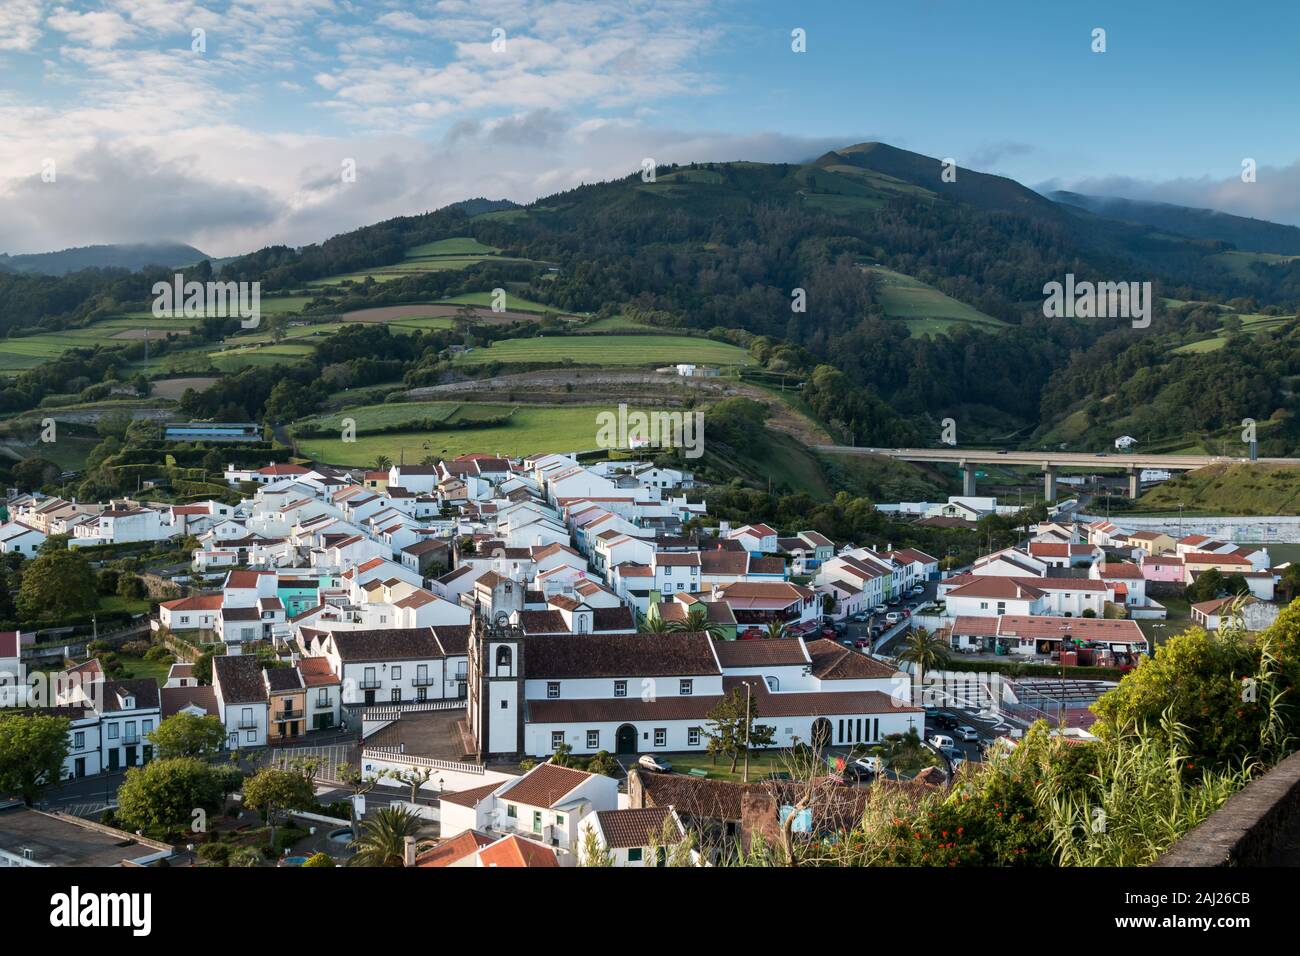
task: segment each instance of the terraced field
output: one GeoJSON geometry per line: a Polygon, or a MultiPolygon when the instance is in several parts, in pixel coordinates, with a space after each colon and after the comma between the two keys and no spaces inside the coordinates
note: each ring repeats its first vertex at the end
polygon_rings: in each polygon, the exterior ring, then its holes
{"type": "Polygon", "coordinates": [[[649,365],[659,366],[684,362],[724,366],[753,364],[753,360],[745,350],[729,344],[696,337],[667,335],[611,335],[607,336],[556,336],[500,341],[488,348],[478,348],[457,357],[457,364],[474,365],[495,362],[518,364],[554,364],[569,361],[575,364],[610,366],[649,365]]]}

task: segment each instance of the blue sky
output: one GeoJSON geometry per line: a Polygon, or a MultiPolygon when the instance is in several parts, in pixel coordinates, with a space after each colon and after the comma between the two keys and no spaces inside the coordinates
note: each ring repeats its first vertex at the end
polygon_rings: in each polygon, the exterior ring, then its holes
{"type": "Polygon", "coordinates": [[[1045,188],[1063,188],[1188,203],[1300,225],[1300,4],[1271,2],[1226,7],[1196,0],[1133,3],[999,0],[780,2],[721,0],[209,0],[0,0],[0,227],[0,251],[23,252],[87,243],[181,239],[219,256],[274,242],[304,244],[365,223],[478,195],[526,200],[577,184],[631,172],[648,156],[660,162],[739,158],[796,161],[851,142],[878,139],[1045,188]],[[1241,161],[1258,162],[1258,182],[1240,182],[1241,161]],[[807,53],[791,51],[791,29],[806,30],[807,53]],[[1092,53],[1092,29],[1106,30],[1106,52],[1092,53]],[[342,183],[339,168],[354,161],[357,181],[342,183]],[[191,50],[195,29],[204,31],[206,50],[191,50]],[[53,183],[40,176],[48,161],[58,170],[53,183]]]}

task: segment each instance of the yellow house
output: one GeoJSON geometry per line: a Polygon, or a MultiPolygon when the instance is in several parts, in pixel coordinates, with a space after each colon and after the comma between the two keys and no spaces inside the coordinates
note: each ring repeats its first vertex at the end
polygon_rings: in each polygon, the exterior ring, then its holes
{"type": "Polygon", "coordinates": [[[1128,541],[1132,547],[1140,549],[1145,553],[1152,556],[1173,551],[1176,545],[1176,540],[1169,535],[1160,532],[1146,531],[1132,533],[1128,535],[1128,541]]]}
{"type": "Polygon", "coordinates": [[[1206,552],[1188,552],[1183,555],[1185,574],[1185,583],[1191,584],[1197,574],[1210,569],[1214,569],[1225,575],[1237,573],[1250,573],[1255,569],[1247,558],[1234,554],[1217,554],[1206,552]]]}
{"type": "Polygon", "coordinates": [[[305,706],[306,702],[306,690],[296,668],[270,668],[263,672],[270,705],[269,710],[268,741],[280,741],[300,736],[306,732],[305,706]]]}

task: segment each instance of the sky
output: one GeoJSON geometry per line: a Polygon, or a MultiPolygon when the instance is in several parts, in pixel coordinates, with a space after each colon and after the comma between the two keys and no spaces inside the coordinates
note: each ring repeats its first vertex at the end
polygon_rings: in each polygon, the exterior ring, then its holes
{"type": "Polygon", "coordinates": [[[274,244],[304,245],[365,224],[478,196],[528,201],[569,187],[636,172],[647,157],[659,163],[718,160],[805,161],[838,146],[877,139],[1031,185],[1180,203],[1300,225],[1300,4],[1285,0],[1228,5],[1197,0],[977,0],[799,0],[427,0],[97,0],[0,0],[0,251],[14,254],[109,242],[184,241],[218,257],[274,244]],[[1256,181],[1242,182],[1242,162],[1255,161],[1256,181]],[[1105,51],[1095,51],[1095,30],[1104,30],[1105,51]]]}

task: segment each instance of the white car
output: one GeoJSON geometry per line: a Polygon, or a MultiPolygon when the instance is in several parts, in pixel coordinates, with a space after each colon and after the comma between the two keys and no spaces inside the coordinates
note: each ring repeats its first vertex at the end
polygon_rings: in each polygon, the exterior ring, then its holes
{"type": "Polygon", "coordinates": [[[886,624],[893,625],[898,623],[902,620],[902,616],[900,612],[889,612],[885,617],[886,624]]]}
{"type": "Polygon", "coordinates": [[[668,761],[658,758],[654,755],[650,754],[645,754],[640,756],[637,762],[639,768],[655,773],[672,773],[672,765],[668,761]]]}
{"type": "Polygon", "coordinates": [[[884,613],[888,610],[885,604],[876,604],[872,609],[872,613],[879,615],[884,613]]]}
{"type": "Polygon", "coordinates": [[[854,765],[864,772],[875,774],[880,772],[881,766],[881,759],[877,756],[864,756],[853,761],[854,765]]]}
{"type": "Polygon", "coordinates": [[[911,592],[914,595],[924,594],[924,587],[920,585],[916,585],[912,587],[911,592]]]}
{"type": "Polygon", "coordinates": [[[931,737],[928,742],[934,747],[941,750],[945,748],[955,748],[955,742],[952,737],[946,735],[936,734],[931,737]]]}

